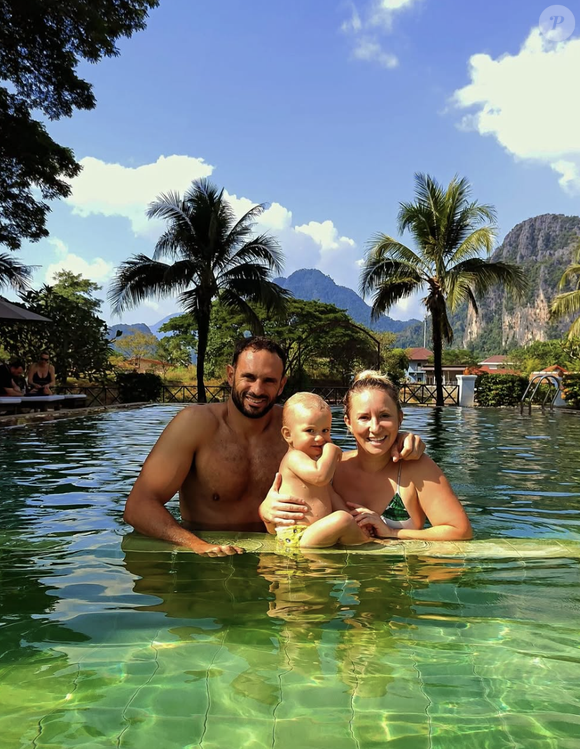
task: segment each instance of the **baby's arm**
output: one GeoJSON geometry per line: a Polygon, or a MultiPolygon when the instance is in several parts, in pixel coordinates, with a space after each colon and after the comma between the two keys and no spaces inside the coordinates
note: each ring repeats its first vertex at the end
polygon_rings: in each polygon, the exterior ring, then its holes
{"type": "Polygon", "coordinates": [[[325,443],[320,458],[314,460],[304,453],[298,450],[292,450],[286,457],[287,460],[286,465],[298,478],[308,484],[316,486],[324,486],[329,484],[333,477],[337,464],[341,460],[342,452],[338,446],[332,443],[325,443]]]}

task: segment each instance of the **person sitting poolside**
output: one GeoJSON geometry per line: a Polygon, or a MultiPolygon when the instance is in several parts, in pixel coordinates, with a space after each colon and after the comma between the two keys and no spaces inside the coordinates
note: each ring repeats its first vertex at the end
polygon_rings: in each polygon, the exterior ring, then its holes
{"type": "Polygon", "coordinates": [[[30,366],[27,375],[27,380],[28,386],[27,391],[27,395],[32,396],[38,396],[42,395],[49,396],[53,394],[51,389],[55,384],[55,371],[53,366],[49,363],[50,359],[49,355],[46,351],[42,351],[39,356],[38,361],[30,366]]]}
{"type": "Polygon", "coordinates": [[[292,396],[284,405],[282,435],[288,446],[288,450],[281,463],[279,470],[285,490],[308,503],[308,511],[299,524],[274,528],[271,524],[267,524],[268,532],[275,533],[284,548],[292,551],[302,547],[323,548],[339,543],[346,545],[359,545],[372,540],[367,532],[359,526],[338,494],[332,489],[331,482],[337,465],[340,461],[342,454],[341,448],[331,442],[331,429],[332,415],[328,404],[319,396],[311,393],[301,392],[292,396]]]}
{"type": "MultiPolygon", "coordinates": [[[[182,409],[167,426],[150,453],[126,502],[124,519],[141,533],[189,548],[200,555],[221,556],[242,553],[242,549],[230,543],[214,544],[206,542],[194,534],[193,530],[252,531],[265,532],[265,526],[259,514],[260,505],[265,496],[274,489],[273,482],[287,446],[281,434],[282,408],[275,403],[286,382],[285,371],[286,353],[277,343],[265,338],[244,338],[236,345],[232,362],[226,369],[231,392],[227,402],[188,406],[182,409]],[[182,526],[164,506],[178,491],[182,526]]],[[[405,459],[418,459],[423,452],[424,444],[418,436],[400,434],[392,454],[405,459]]],[[[285,504],[279,515],[301,520],[305,502],[285,504]]]]}
{"type": "Polygon", "coordinates": [[[18,386],[17,379],[22,376],[24,369],[24,362],[18,358],[13,358],[7,363],[0,364],[0,396],[20,397],[24,395],[22,389],[18,386]]]}
{"type": "MultiPolygon", "coordinates": [[[[345,454],[336,469],[332,486],[351,509],[360,526],[374,533],[377,538],[417,539],[437,541],[450,540],[463,540],[472,538],[471,524],[462,506],[440,468],[425,454],[411,463],[398,463],[398,452],[392,448],[398,441],[403,414],[395,386],[379,372],[366,371],[359,374],[349,389],[345,398],[345,423],[356,442],[356,449],[345,454]],[[432,527],[424,528],[427,519],[432,527]]],[[[280,481],[278,477],[273,490],[261,506],[260,513],[265,522],[280,525],[291,525],[302,522],[303,508],[298,507],[303,501],[286,493],[280,494],[280,481]]]]}

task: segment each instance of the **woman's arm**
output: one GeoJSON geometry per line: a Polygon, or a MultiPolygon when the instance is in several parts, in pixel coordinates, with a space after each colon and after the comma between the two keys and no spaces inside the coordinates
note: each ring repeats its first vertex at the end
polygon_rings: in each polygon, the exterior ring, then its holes
{"type": "Polygon", "coordinates": [[[392,529],[393,537],[401,539],[415,539],[436,541],[451,540],[468,540],[472,538],[473,534],[470,522],[461,503],[455,494],[447,479],[437,464],[427,456],[423,455],[413,468],[413,481],[417,494],[417,498],[421,509],[431,524],[430,528],[418,530],[405,528],[397,529],[392,529]]]}
{"type": "Polygon", "coordinates": [[[51,379],[49,383],[48,382],[46,387],[52,388],[56,385],[55,374],[55,369],[53,365],[49,365],[49,373],[51,377],[51,379]]]}
{"type": "Polygon", "coordinates": [[[415,488],[420,509],[430,522],[431,527],[419,529],[407,526],[407,522],[395,525],[395,522],[385,521],[376,514],[363,507],[349,503],[353,510],[353,514],[360,525],[373,525],[377,537],[438,541],[471,539],[473,534],[470,522],[461,504],[441,470],[428,456],[423,455],[413,467],[413,484],[415,488]]]}

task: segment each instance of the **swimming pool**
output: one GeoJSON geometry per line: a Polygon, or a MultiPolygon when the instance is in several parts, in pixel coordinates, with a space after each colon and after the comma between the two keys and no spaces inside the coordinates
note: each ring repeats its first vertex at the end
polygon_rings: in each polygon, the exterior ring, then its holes
{"type": "MultiPolygon", "coordinates": [[[[411,749],[577,748],[580,725],[579,575],[577,558],[480,558],[308,553],[298,560],[267,553],[207,560],[129,535],[121,517],[124,500],[154,440],[178,407],[160,406],[0,431],[0,748],[34,747],[247,748],[364,749],[386,745],[411,749]]],[[[536,539],[539,548],[550,539],[580,540],[580,417],[566,413],[521,415],[511,411],[407,408],[405,425],[420,434],[464,501],[478,539],[536,539]]]]}

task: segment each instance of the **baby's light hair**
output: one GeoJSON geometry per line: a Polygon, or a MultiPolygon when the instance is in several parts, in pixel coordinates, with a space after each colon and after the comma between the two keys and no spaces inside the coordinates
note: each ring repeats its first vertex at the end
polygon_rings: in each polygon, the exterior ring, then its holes
{"type": "Polygon", "coordinates": [[[398,389],[390,379],[378,371],[374,370],[364,370],[357,375],[348,390],[343,401],[346,415],[349,415],[352,395],[359,392],[370,389],[379,389],[387,393],[395,403],[398,411],[401,412],[398,389]]]}
{"type": "Polygon", "coordinates": [[[284,404],[282,418],[283,422],[283,426],[287,426],[288,414],[298,406],[319,411],[330,411],[330,408],[326,402],[319,396],[313,393],[307,392],[298,392],[291,396],[284,404]]]}

